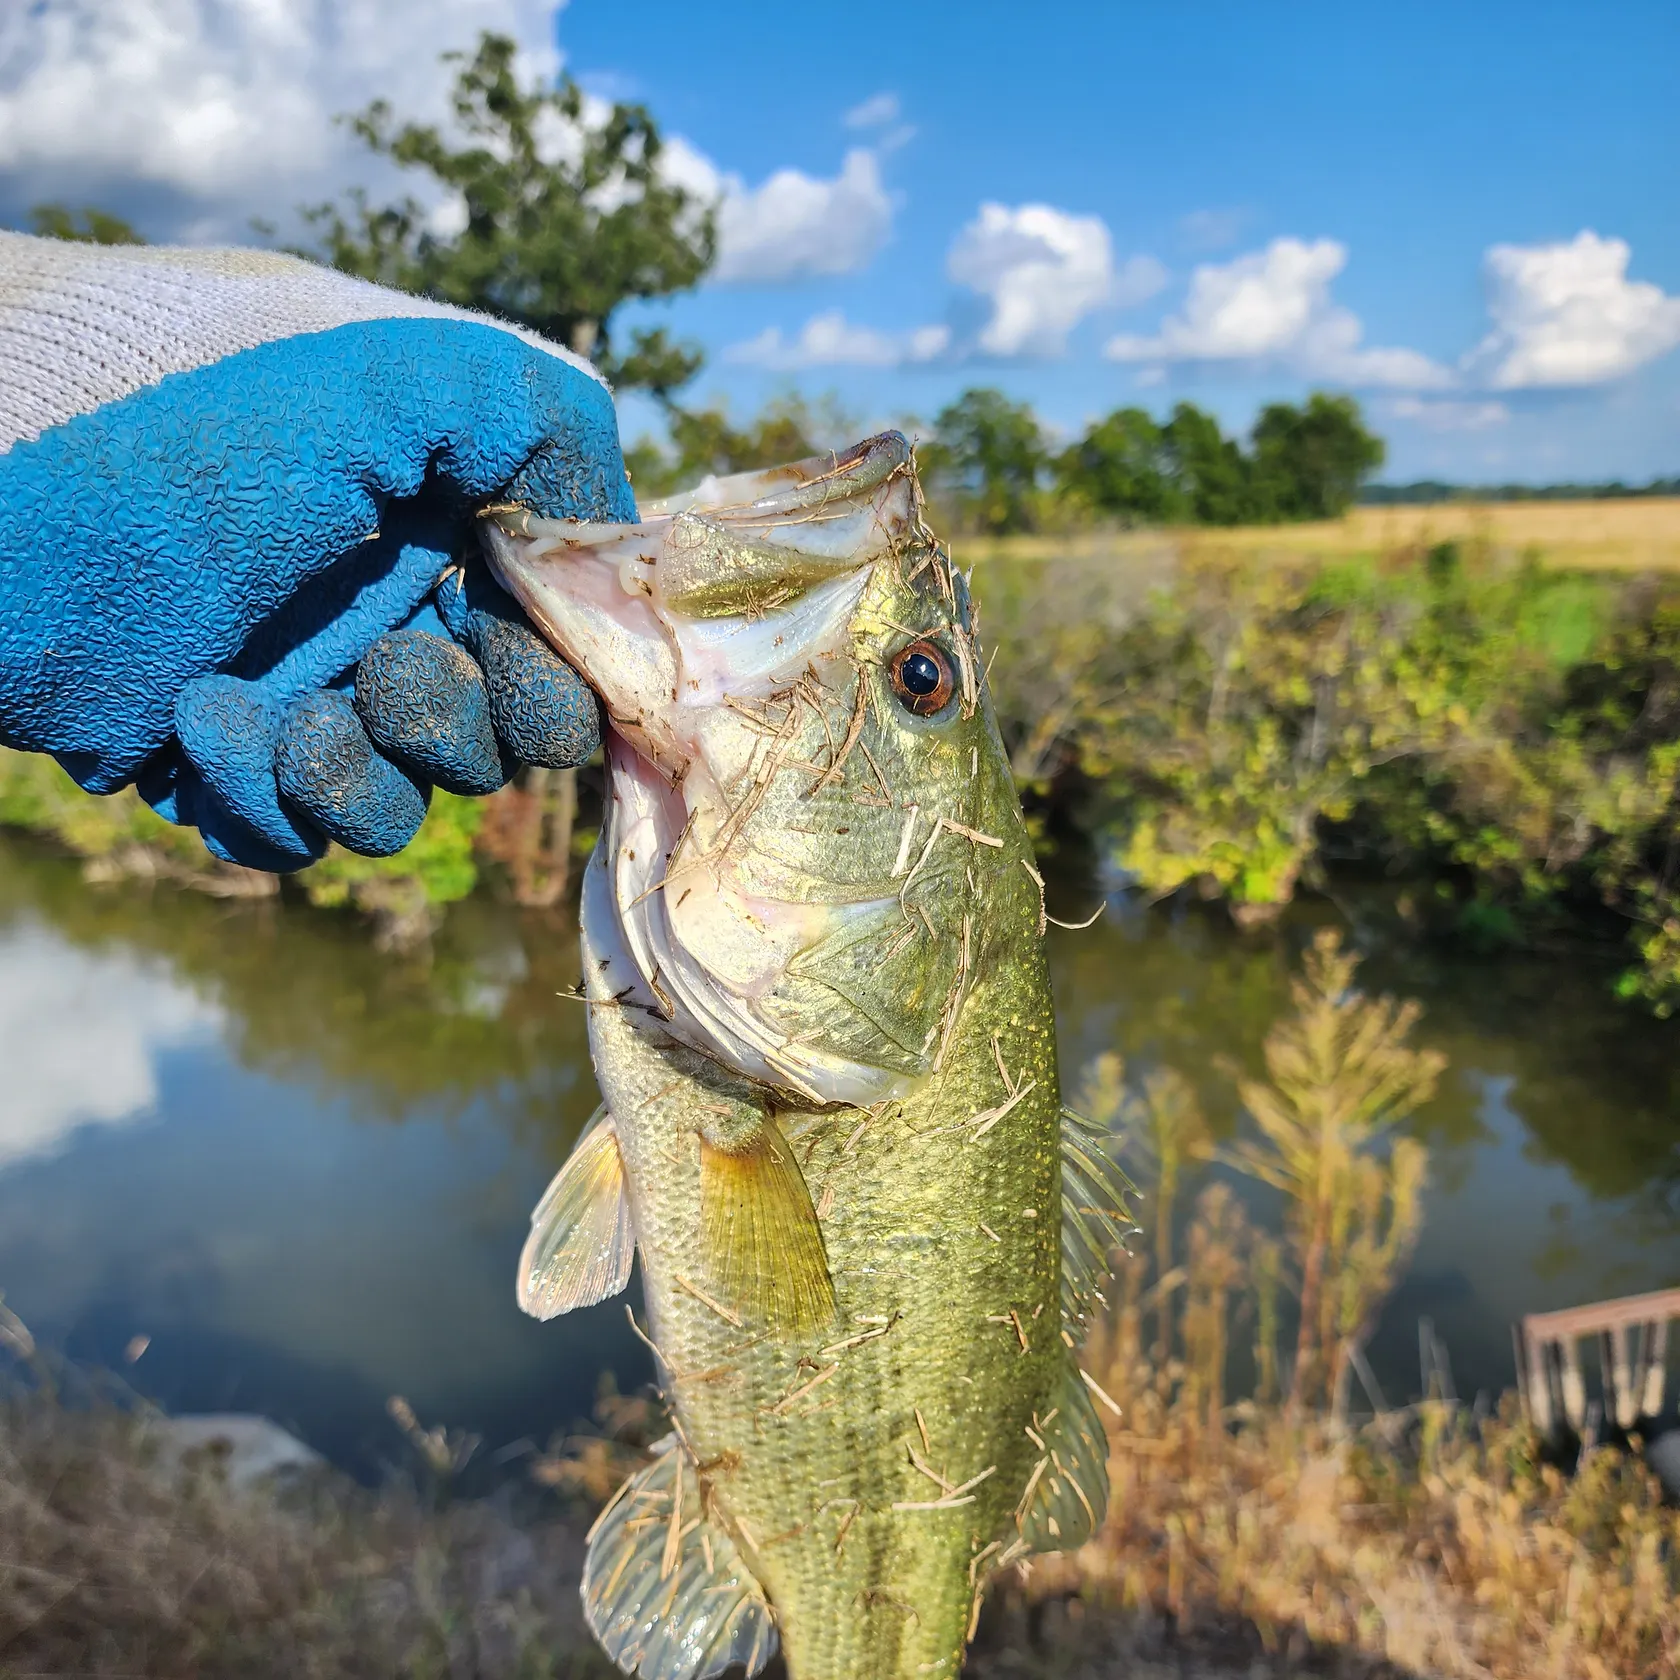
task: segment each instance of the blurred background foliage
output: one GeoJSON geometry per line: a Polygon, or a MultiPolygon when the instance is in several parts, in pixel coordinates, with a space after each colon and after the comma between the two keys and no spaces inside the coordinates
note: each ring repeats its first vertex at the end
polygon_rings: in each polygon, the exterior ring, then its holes
{"type": "Polygon", "coordinates": [[[1401,907],[1418,932],[1541,948],[1568,936],[1631,928],[1634,952],[1619,989],[1666,1015],[1680,999],[1680,903],[1675,829],[1680,768],[1680,582],[1558,571],[1473,543],[1375,555],[1311,558],[1198,550],[1192,542],[1126,557],[980,561],[975,584],[998,655],[991,677],[1005,743],[1041,823],[1098,835],[1126,879],[1154,899],[1182,890],[1225,900],[1244,926],[1270,919],[1304,884],[1322,888],[1336,872],[1376,873],[1405,883],[1401,907]]]}

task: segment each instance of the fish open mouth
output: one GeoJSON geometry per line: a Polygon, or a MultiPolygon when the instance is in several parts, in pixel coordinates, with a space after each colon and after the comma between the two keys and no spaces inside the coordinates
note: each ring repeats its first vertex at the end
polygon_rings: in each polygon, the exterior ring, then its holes
{"type": "Polygon", "coordinates": [[[707,479],[690,491],[650,504],[638,524],[611,524],[544,519],[499,509],[484,525],[488,557],[496,575],[552,643],[597,688],[614,729],[670,775],[679,777],[699,755],[698,728],[706,712],[726,702],[759,699],[845,653],[847,626],[872,565],[901,546],[921,516],[908,445],[900,434],[886,433],[839,455],[823,456],[762,472],[707,479]]]}
{"type": "Polygon", "coordinates": [[[542,520],[516,510],[497,510],[483,525],[491,568],[545,635],[599,693],[608,716],[609,809],[586,900],[586,915],[612,913],[624,948],[672,1033],[752,1077],[819,1103],[876,1101],[903,1086],[904,1068],[869,1064],[804,1036],[777,1011],[777,990],[802,952],[899,915],[898,900],[864,893],[766,890],[763,856],[750,858],[749,822],[794,749],[793,705],[779,742],[761,720],[781,697],[796,693],[815,716],[834,711],[843,729],[851,690],[861,712],[862,684],[853,650],[853,623],[873,569],[925,531],[909,445],[889,432],[846,451],[762,472],[707,480],[684,494],[649,504],[635,525],[542,520]]]}

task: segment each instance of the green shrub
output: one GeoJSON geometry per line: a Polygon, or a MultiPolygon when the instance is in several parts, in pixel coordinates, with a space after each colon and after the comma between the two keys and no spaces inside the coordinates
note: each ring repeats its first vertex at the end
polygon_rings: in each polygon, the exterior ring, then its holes
{"type": "Polygon", "coordinates": [[[1168,551],[1165,561],[1134,542],[1109,562],[986,563],[977,585],[1000,656],[992,677],[1005,741],[1029,797],[1101,833],[1112,856],[1143,891],[1155,898],[1187,888],[1225,900],[1242,923],[1266,919],[1321,869],[1325,838],[1334,832],[1340,854],[1435,878],[1446,890],[1450,924],[1475,945],[1520,943],[1543,925],[1582,924],[1607,910],[1630,921],[1638,958],[1617,989],[1667,1014],[1680,999],[1680,587],[1547,571],[1528,559],[1512,564],[1471,545],[1443,544],[1424,552],[1315,559],[1168,551]]]}

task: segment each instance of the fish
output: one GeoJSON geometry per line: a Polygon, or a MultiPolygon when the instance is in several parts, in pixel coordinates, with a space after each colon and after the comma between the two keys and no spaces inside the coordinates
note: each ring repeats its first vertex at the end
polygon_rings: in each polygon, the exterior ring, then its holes
{"type": "Polygon", "coordinates": [[[546,519],[501,506],[482,521],[491,568],[545,637],[595,688],[606,714],[605,823],[581,885],[583,989],[602,1107],[537,1206],[517,1278],[520,1305],[547,1319],[624,1290],[639,1254],[648,1331],[672,1428],[591,1529],[581,1591],[589,1628],[622,1670],[648,1680],[703,1680],[739,1663],[751,1676],[781,1647],[792,1680],[907,1680],[958,1675],[989,1584],[1033,1554],[1080,1546],[1102,1523],[1108,1494],[1101,1394],[1076,1357],[1130,1223],[1125,1176],[1059,1094],[1043,885],[995,719],[968,582],[931,531],[911,445],[891,431],[841,451],[761,472],[711,478],[619,525],[546,519]]]}

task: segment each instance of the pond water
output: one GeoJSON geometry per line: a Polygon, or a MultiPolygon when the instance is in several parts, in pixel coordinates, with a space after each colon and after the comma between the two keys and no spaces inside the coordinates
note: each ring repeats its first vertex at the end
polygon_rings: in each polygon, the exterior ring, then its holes
{"type": "MultiPolygon", "coordinates": [[[[512,1274],[533,1204],[596,1104],[581,1007],[555,995],[577,980],[577,934],[569,916],[522,913],[482,900],[456,907],[426,958],[381,955],[356,921],[289,905],[221,903],[174,891],[85,887],[76,866],[16,841],[0,841],[0,1292],[44,1343],[106,1367],[172,1410],[261,1410],[363,1474],[403,1455],[384,1405],[401,1393],[423,1418],[480,1432],[490,1448],[563,1430],[588,1415],[603,1371],[629,1389],[651,1374],[618,1301],[545,1327],[514,1308],[512,1274]]],[[[1117,902],[1093,930],[1050,935],[1065,1077],[1101,1049],[1120,1049],[1133,1076],[1169,1064],[1194,1081],[1216,1126],[1241,1124],[1228,1068],[1257,1069],[1264,1031],[1288,1006],[1288,981],[1314,922],[1350,917],[1367,987],[1419,998],[1426,1011],[1420,1037],[1451,1057],[1439,1094],[1410,1125],[1433,1151],[1427,1228],[1370,1352],[1391,1400],[1418,1391],[1417,1318],[1431,1317],[1464,1395],[1512,1382],[1509,1322],[1521,1313],[1680,1283],[1680,1066],[1675,1026],[1646,1020],[1610,1001],[1607,971],[1584,960],[1449,957],[1389,939],[1381,918],[1321,903],[1266,935],[1239,935],[1210,913],[1129,911],[1117,902]]],[[[1070,880],[1059,895],[1064,915],[1089,905],[1092,889],[1070,880]]]]}

